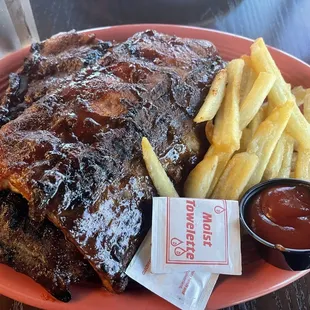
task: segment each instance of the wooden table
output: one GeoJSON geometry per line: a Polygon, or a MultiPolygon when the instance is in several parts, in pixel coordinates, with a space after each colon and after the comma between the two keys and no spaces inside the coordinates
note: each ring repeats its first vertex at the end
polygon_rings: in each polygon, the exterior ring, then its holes
{"type": "MultiPolygon", "coordinates": [[[[310,5],[310,0],[191,0],[67,0],[52,0],[48,1],[36,0],[30,0],[40,37],[44,39],[60,31],[66,31],[74,28],[78,30],[109,25],[133,23],[164,23],[185,24],[211,28],[229,32],[252,38],[262,36],[269,45],[279,48],[305,61],[310,64],[310,23],[309,19],[310,5]]],[[[310,274],[287,287],[268,295],[229,309],[251,309],[276,310],[286,309],[295,310],[310,309],[310,274]]],[[[35,309],[0,296],[0,310],[15,309],[35,309]]]]}

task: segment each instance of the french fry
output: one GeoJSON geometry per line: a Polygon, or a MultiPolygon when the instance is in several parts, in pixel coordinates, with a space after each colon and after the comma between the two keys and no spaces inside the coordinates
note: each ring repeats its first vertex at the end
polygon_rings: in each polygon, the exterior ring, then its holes
{"type": "Polygon", "coordinates": [[[240,145],[241,132],[239,126],[240,115],[239,114],[240,92],[240,87],[242,72],[244,65],[244,61],[240,59],[236,59],[231,61],[227,66],[228,82],[225,97],[215,120],[214,135],[213,133],[212,141],[215,146],[223,151],[228,152],[234,151],[239,149],[240,145]]]}
{"type": "Polygon", "coordinates": [[[310,123],[310,94],[307,94],[304,99],[303,104],[303,111],[305,119],[310,123]]]}
{"type": "Polygon", "coordinates": [[[287,126],[287,131],[293,138],[297,140],[300,145],[305,148],[310,148],[310,125],[305,118],[299,109],[295,101],[295,97],[291,93],[289,85],[285,81],[270,54],[263,40],[260,38],[254,42],[254,43],[251,47],[251,57],[252,65],[254,69],[257,73],[262,72],[267,72],[275,74],[277,78],[268,96],[268,101],[277,106],[281,106],[288,100],[293,100],[295,104],[293,108],[292,114],[287,126]]]}
{"type": "Polygon", "coordinates": [[[212,198],[217,199],[223,199],[238,200],[249,180],[255,169],[257,165],[259,160],[257,155],[245,152],[243,153],[239,153],[234,155],[227,165],[223,173],[218,182],[212,195],[212,198]]]}
{"type": "Polygon", "coordinates": [[[214,155],[212,156],[206,157],[200,162],[196,166],[190,173],[184,185],[184,191],[185,197],[198,198],[205,198],[210,188],[216,169],[218,162],[218,156],[214,155]]]}
{"type": "Polygon", "coordinates": [[[267,107],[263,106],[265,107],[261,107],[250,123],[249,126],[250,131],[251,129],[251,135],[253,136],[255,133],[260,124],[264,121],[267,115],[266,114],[267,107]]]}
{"type": "Polygon", "coordinates": [[[307,95],[307,90],[301,86],[297,86],[292,89],[292,93],[295,97],[296,101],[296,104],[299,106],[303,104],[305,96],[307,95]]]}
{"type": "Polygon", "coordinates": [[[289,178],[290,176],[292,162],[292,158],[294,149],[294,139],[288,135],[283,135],[283,136],[285,140],[284,150],[283,159],[282,163],[281,168],[277,176],[277,177],[282,178],[289,178]]]}
{"type": "Polygon", "coordinates": [[[216,185],[226,166],[233,154],[233,152],[227,153],[228,152],[223,152],[215,147],[214,145],[211,145],[208,150],[205,156],[206,159],[206,157],[215,156],[215,154],[218,158],[218,162],[215,173],[208,192],[206,196],[206,198],[210,197],[216,185]]]}
{"type": "Polygon", "coordinates": [[[283,159],[284,152],[286,141],[285,137],[282,135],[277,144],[271,156],[263,175],[263,179],[266,180],[272,179],[277,177],[281,168],[283,159]]]}
{"type": "Polygon", "coordinates": [[[250,141],[252,137],[252,134],[251,129],[247,128],[244,128],[242,132],[242,134],[240,142],[240,149],[237,151],[241,152],[245,152],[250,141]]]}
{"type": "Polygon", "coordinates": [[[207,121],[205,127],[205,133],[206,137],[210,144],[212,143],[212,139],[214,131],[214,126],[212,121],[207,121]]]}
{"type": "Polygon", "coordinates": [[[297,157],[295,172],[295,173],[294,177],[298,179],[309,180],[310,180],[310,149],[305,149],[300,147],[298,150],[297,157]]]}
{"type": "Polygon", "coordinates": [[[260,182],[263,176],[265,170],[277,143],[281,136],[285,128],[292,113],[294,102],[288,100],[283,106],[275,108],[273,112],[260,124],[248,146],[247,152],[258,156],[259,160],[258,164],[245,189],[247,189],[260,182]]]}
{"type": "Polygon", "coordinates": [[[143,157],[147,170],[152,181],[157,191],[160,196],[169,197],[178,197],[178,194],[175,189],[171,181],[167,175],[159,160],[156,155],[151,145],[146,137],[142,137],[142,149],[143,157]]]}
{"type": "Polygon", "coordinates": [[[241,103],[240,110],[240,130],[243,130],[252,120],[259,110],[272,87],[276,79],[275,75],[265,72],[260,72],[252,87],[250,91],[241,103]]]}
{"type": "Polygon", "coordinates": [[[203,122],[208,120],[212,120],[218,111],[223,100],[225,93],[227,81],[227,72],[225,68],[216,75],[212,83],[208,94],[205,99],[203,104],[200,109],[197,115],[194,119],[194,122],[198,123],[203,122]]]}
{"type": "MultiPolygon", "coordinates": [[[[291,171],[292,172],[294,172],[295,174],[297,160],[298,154],[299,153],[294,151],[292,156],[291,171]]],[[[295,150],[295,145],[294,148],[295,150]]]]}
{"type": "Polygon", "coordinates": [[[294,151],[297,152],[299,146],[297,141],[295,139],[294,141],[294,151]]]}
{"type": "Polygon", "coordinates": [[[256,72],[253,69],[251,65],[251,61],[250,56],[246,55],[241,56],[241,59],[244,60],[245,64],[243,71],[241,83],[240,92],[240,102],[242,102],[246,96],[247,96],[251,89],[257,76],[256,72]]]}
{"type": "Polygon", "coordinates": [[[291,135],[302,147],[306,148],[310,148],[310,125],[299,109],[295,103],[292,114],[287,126],[287,133],[291,135]]]}
{"type": "Polygon", "coordinates": [[[277,76],[277,78],[280,84],[289,86],[288,85],[285,81],[281,73],[271,55],[262,37],[255,40],[251,47],[251,59],[253,66],[254,70],[255,69],[255,65],[253,63],[252,53],[252,49],[254,49],[258,47],[262,51],[264,55],[264,59],[268,64],[269,69],[272,71],[273,72],[271,72],[267,70],[264,72],[268,72],[273,73],[277,76]]]}
{"type": "Polygon", "coordinates": [[[266,116],[267,116],[271,114],[275,107],[272,103],[273,102],[269,102],[267,103],[266,116]]]}
{"type": "Polygon", "coordinates": [[[251,68],[252,67],[251,63],[251,59],[249,55],[242,55],[240,58],[244,61],[245,65],[246,66],[251,68]]]}

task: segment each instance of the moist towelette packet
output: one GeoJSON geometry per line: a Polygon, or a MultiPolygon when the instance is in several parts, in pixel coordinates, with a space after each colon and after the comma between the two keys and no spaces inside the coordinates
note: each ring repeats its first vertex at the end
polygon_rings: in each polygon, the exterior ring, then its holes
{"type": "Polygon", "coordinates": [[[150,269],[151,265],[151,230],[150,230],[128,267],[126,271],[127,275],[148,289],[181,309],[192,310],[204,310],[218,278],[218,274],[211,274],[207,272],[202,272],[190,271],[165,274],[153,274],[150,269]]]}
{"type": "Polygon", "coordinates": [[[240,237],[239,206],[237,201],[204,199],[153,197],[152,231],[151,268],[152,273],[161,274],[161,273],[184,272],[188,270],[220,274],[241,275],[241,252],[240,237]]]}

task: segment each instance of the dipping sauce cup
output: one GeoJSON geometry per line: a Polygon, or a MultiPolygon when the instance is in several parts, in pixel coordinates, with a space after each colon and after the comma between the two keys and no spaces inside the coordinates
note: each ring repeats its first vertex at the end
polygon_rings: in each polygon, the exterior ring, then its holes
{"type": "Polygon", "coordinates": [[[268,181],[258,184],[247,191],[242,198],[240,202],[240,220],[247,233],[255,239],[258,250],[262,258],[278,268],[295,271],[310,269],[310,182],[296,179],[273,179],[268,181]]]}

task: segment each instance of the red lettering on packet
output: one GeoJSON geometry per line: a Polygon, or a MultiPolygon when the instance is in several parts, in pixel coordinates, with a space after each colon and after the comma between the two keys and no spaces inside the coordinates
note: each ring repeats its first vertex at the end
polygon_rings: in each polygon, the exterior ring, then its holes
{"type": "Polygon", "coordinates": [[[151,263],[151,259],[149,259],[145,265],[143,270],[142,273],[144,276],[150,268],[151,263]]]}
{"type": "Polygon", "coordinates": [[[182,288],[182,293],[184,296],[186,292],[193,276],[195,272],[194,271],[190,272],[190,275],[188,271],[186,274],[187,280],[185,284],[183,290],[182,288]]]}
{"type": "Polygon", "coordinates": [[[196,233],[194,229],[195,228],[194,223],[194,218],[195,220],[194,213],[196,205],[194,200],[186,200],[186,211],[187,209],[186,218],[186,251],[185,249],[187,259],[194,260],[195,258],[195,254],[194,256],[195,250],[195,235],[196,233]]]}
{"type": "Polygon", "coordinates": [[[212,214],[211,214],[204,212],[203,213],[203,246],[207,246],[212,247],[211,237],[212,235],[211,227],[212,219],[212,214]]]}

